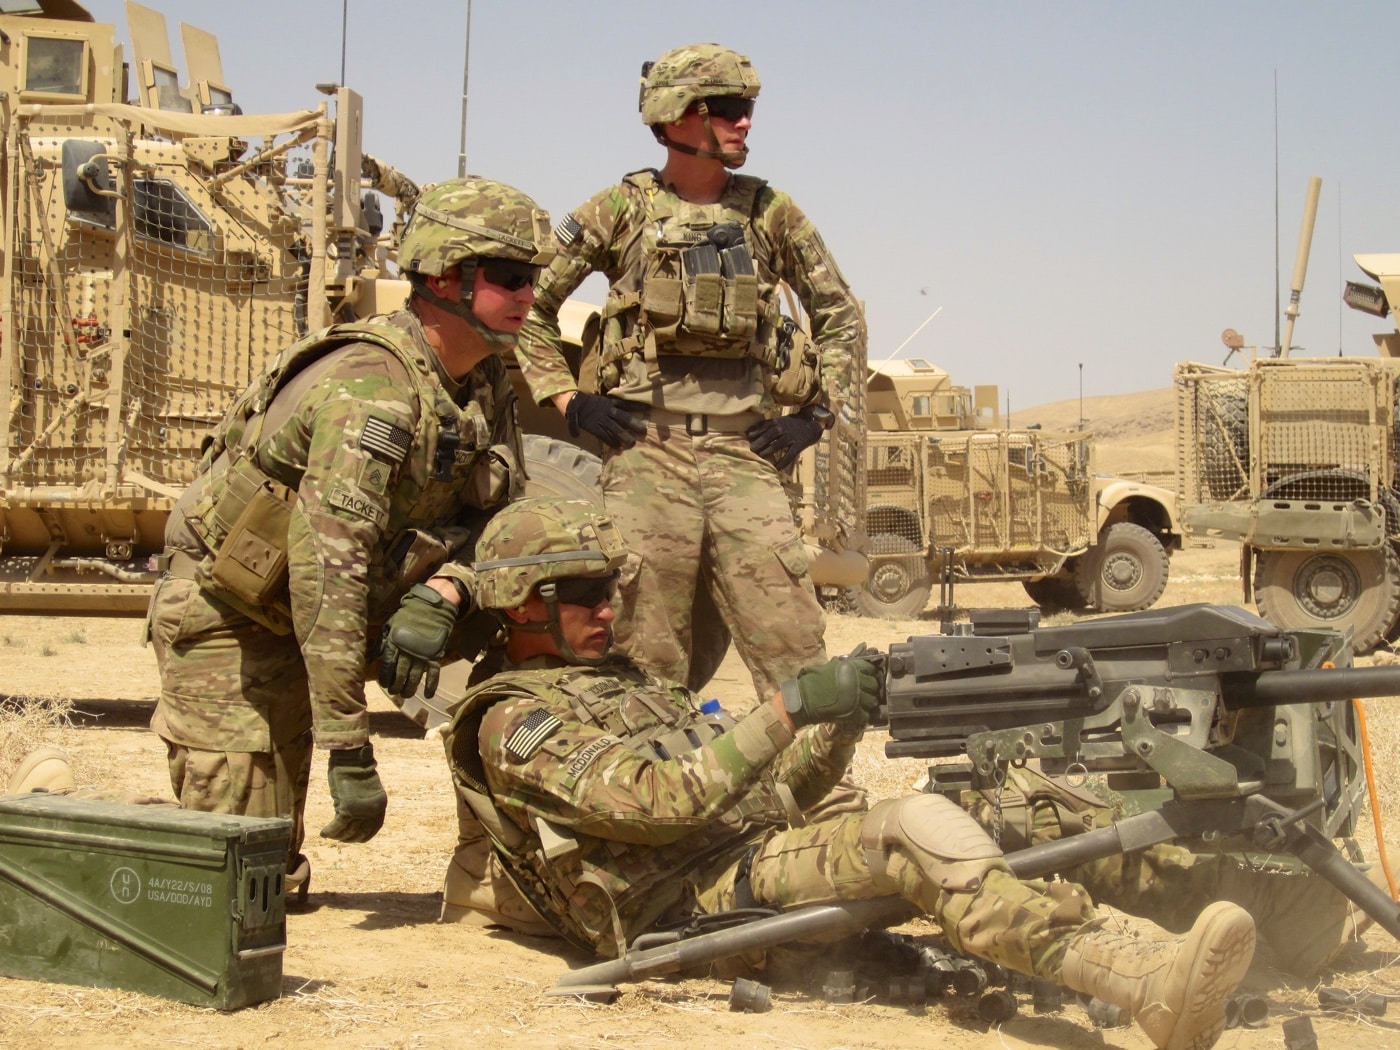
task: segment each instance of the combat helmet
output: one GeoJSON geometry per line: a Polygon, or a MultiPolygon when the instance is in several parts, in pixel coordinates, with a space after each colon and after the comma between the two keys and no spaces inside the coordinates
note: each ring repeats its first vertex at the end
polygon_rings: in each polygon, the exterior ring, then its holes
{"type": "Polygon", "coordinates": [[[496,332],[482,324],[471,310],[471,295],[477,260],[484,258],[504,260],[537,267],[549,264],[555,253],[549,217],[528,195],[506,184],[478,176],[469,176],[426,186],[413,203],[398,248],[398,265],[408,276],[416,294],[447,311],[468,320],[491,344],[514,346],[515,334],[496,332]],[[449,302],[429,290],[422,278],[448,273],[455,267],[460,267],[463,287],[461,303],[449,302]]]}
{"type": "Polygon", "coordinates": [[[710,121],[706,98],[729,96],[752,100],[757,98],[761,87],[759,79],[748,57],[715,43],[704,43],[683,46],[669,51],[653,62],[643,63],[639,107],[643,121],[662,145],[699,156],[719,159],[732,169],[741,166],[747,154],[747,147],[737,152],[720,151],[710,121]],[[665,124],[681,119],[691,105],[697,103],[711,140],[711,150],[701,150],[672,142],[665,135],[665,124]]]}
{"type": "Polygon", "coordinates": [[[590,500],[551,498],[517,500],[493,516],[479,538],[469,580],[478,607],[494,612],[513,630],[551,633],[564,658],[577,663],[595,664],[602,660],[579,657],[563,636],[558,615],[557,581],[567,578],[616,576],[627,551],[619,529],[602,509],[590,500]],[[521,607],[535,590],[545,602],[549,613],[548,623],[522,623],[505,619],[505,610],[521,607]]]}

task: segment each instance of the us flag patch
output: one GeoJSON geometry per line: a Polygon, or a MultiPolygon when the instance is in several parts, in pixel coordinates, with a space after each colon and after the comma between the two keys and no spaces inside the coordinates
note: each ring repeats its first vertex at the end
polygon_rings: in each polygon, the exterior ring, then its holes
{"type": "Polygon", "coordinates": [[[507,752],[515,758],[522,761],[529,759],[545,741],[562,727],[562,722],[556,717],[545,709],[537,708],[530,713],[504,745],[507,752]]]}
{"type": "Polygon", "coordinates": [[[403,462],[412,444],[412,433],[390,422],[371,416],[366,422],[359,438],[359,446],[373,455],[396,465],[403,462]]]}
{"type": "Polygon", "coordinates": [[[554,228],[554,236],[561,246],[567,247],[573,244],[581,232],[582,226],[575,218],[573,214],[569,212],[554,228]]]}

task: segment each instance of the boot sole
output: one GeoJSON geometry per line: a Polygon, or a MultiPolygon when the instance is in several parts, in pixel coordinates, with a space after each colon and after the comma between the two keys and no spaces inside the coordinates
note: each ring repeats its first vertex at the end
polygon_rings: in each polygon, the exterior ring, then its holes
{"type": "Polygon", "coordinates": [[[1199,937],[1190,971],[1192,975],[1185,990],[1178,1022],[1164,1050],[1206,1050],[1214,1044],[1226,1026],[1225,1003],[1249,970],[1255,947],[1255,927],[1248,914],[1229,902],[1216,902],[1205,909],[1192,929],[1199,937]]]}

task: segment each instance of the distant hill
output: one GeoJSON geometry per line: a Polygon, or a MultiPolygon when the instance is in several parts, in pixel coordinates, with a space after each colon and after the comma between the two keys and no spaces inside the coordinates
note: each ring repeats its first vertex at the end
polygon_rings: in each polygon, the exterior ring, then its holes
{"type": "MultiPolygon", "coordinates": [[[[1130,476],[1141,474],[1153,475],[1148,479],[1171,487],[1171,483],[1162,479],[1163,475],[1174,475],[1176,467],[1175,432],[1175,388],[1169,387],[1139,393],[1083,398],[1082,409],[1086,427],[1096,435],[1096,466],[1099,471],[1130,476]]],[[[1073,430],[1079,428],[1081,401],[1074,399],[1011,412],[1009,427],[1020,428],[1038,423],[1047,430],[1073,430]]]]}

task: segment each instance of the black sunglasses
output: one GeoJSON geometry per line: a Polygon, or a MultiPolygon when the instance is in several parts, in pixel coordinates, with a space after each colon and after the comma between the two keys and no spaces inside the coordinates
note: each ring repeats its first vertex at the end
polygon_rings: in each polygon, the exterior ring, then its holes
{"type": "Polygon", "coordinates": [[[704,99],[706,108],[709,114],[730,122],[737,122],[744,117],[751,117],[754,109],[754,100],[735,96],[717,96],[704,99]]]}
{"type": "Polygon", "coordinates": [[[533,283],[539,271],[540,267],[533,264],[511,260],[482,258],[478,260],[477,266],[487,282],[511,292],[517,291],[533,283]]]}
{"type": "Polygon", "coordinates": [[[614,573],[605,577],[575,577],[558,579],[554,581],[557,600],[562,603],[589,608],[593,608],[605,601],[611,601],[617,592],[618,574],[614,573]]]}

